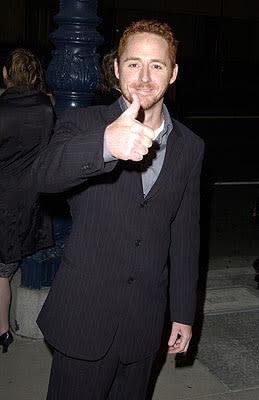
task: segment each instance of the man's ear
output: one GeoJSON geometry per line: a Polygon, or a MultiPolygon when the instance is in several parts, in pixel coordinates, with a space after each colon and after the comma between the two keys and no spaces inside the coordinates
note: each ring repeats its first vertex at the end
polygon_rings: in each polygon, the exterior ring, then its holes
{"type": "Polygon", "coordinates": [[[172,72],[172,75],[170,80],[170,84],[172,84],[176,80],[178,72],[178,64],[175,64],[174,68],[172,72]]]}
{"type": "Polygon", "coordinates": [[[4,66],[2,71],[3,77],[3,78],[6,82],[8,76],[6,67],[4,66]]]}
{"type": "Polygon", "coordinates": [[[114,60],[114,72],[117,79],[119,79],[119,70],[118,61],[116,57],[114,60]]]}

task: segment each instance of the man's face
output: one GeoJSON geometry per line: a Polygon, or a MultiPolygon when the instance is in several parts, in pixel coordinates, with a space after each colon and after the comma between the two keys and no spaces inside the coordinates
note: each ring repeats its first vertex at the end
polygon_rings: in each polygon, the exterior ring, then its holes
{"type": "Polygon", "coordinates": [[[115,59],[115,74],[120,83],[120,88],[124,97],[128,103],[132,103],[132,93],[136,93],[139,97],[141,106],[145,110],[151,109],[155,105],[162,102],[166,90],[169,84],[175,81],[177,74],[177,64],[173,70],[171,64],[169,57],[168,43],[162,37],[152,33],[136,33],[129,37],[124,51],[121,56],[119,64],[115,59]]]}

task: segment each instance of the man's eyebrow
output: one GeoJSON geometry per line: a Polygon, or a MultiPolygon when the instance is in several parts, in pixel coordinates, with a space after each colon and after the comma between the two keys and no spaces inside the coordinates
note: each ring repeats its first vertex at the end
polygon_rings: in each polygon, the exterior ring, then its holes
{"type": "MultiPolygon", "coordinates": [[[[128,57],[124,60],[123,61],[124,63],[130,61],[139,61],[143,60],[139,57],[128,57]]],[[[159,59],[151,59],[150,61],[151,63],[154,62],[162,64],[165,66],[167,66],[165,62],[159,59]]]]}
{"type": "Polygon", "coordinates": [[[165,65],[163,66],[167,66],[165,62],[159,59],[152,59],[151,62],[159,63],[165,65]]]}
{"type": "Polygon", "coordinates": [[[123,62],[134,61],[141,61],[141,58],[137,57],[128,57],[124,60],[123,61],[123,62]]]}

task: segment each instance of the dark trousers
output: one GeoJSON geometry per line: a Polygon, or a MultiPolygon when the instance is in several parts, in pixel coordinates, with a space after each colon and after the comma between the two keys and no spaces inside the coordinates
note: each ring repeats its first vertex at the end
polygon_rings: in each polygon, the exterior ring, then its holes
{"type": "Polygon", "coordinates": [[[125,364],[120,362],[119,355],[113,346],[102,360],[94,361],[89,361],[76,359],[68,357],[54,350],[47,400],[144,400],[145,398],[150,374],[155,355],[146,358],[135,363],[125,364]]]}

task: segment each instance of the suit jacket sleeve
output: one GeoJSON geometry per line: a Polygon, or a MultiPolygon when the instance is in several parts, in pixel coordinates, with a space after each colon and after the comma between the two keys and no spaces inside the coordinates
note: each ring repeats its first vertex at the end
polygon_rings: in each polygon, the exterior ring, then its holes
{"type": "Polygon", "coordinates": [[[199,227],[200,209],[200,175],[204,150],[203,141],[198,157],[189,177],[178,212],[171,226],[170,268],[170,281],[169,285],[170,299],[170,306],[171,320],[185,324],[192,325],[194,321],[196,308],[196,296],[199,266],[200,225],[199,227]]]}
{"type": "Polygon", "coordinates": [[[76,110],[68,111],[60,116],[57,122],[54,134],[49,144],[40,155],[34,163],[32,170],[32,174],[36,185],[39,192],[52,193],[62,192],[70,189],[83,183],[89,178],[93,176],[111,171],[115,166],[117,161],[105,163],[103,157],[103,138],[105,129],[107,125],[97,114],[91,112],[87,113],[85,108],[76,110]]]}

